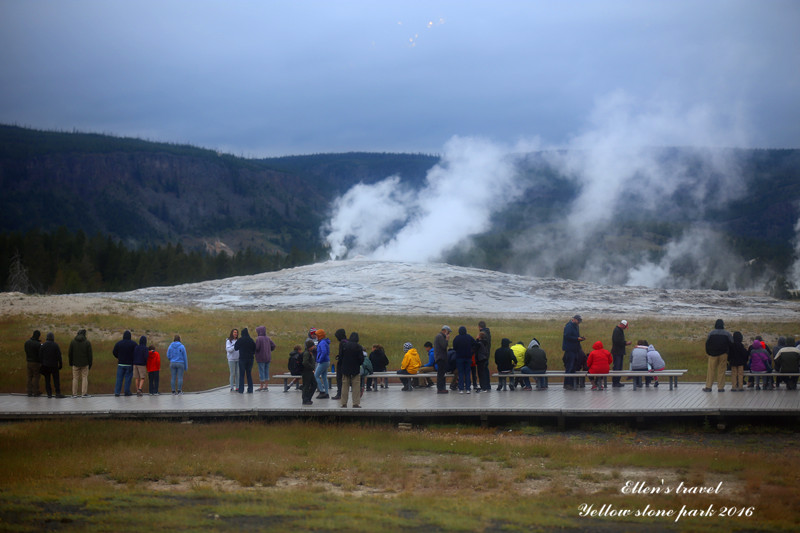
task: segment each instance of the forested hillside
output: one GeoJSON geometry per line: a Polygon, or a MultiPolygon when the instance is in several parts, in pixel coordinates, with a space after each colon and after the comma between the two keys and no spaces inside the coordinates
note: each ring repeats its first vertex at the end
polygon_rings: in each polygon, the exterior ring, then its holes
{"type": "MultiPolygon", "coordinates": [[[[187,282],[300,265],[329,257],[320,228],[331,215],[331,202],[358,183],[374,183],[396,174],[407,188],[422,188],[428,171],[439,162],[438,156],[419,154],[346,153],[247,159],[196,147],[93,134],[39,131],[0,125],[0,284],[7,288],[18,287],[9,281],[21,268],[29,277],[26,291],[47,292],[114,290],[187,282]]],[[[610,227],[587,228],[585,239],[591,246],[554,258],[548,275],[578,279],[599,248],[606,252],[604,268],[610,272],[644,259],[656,262],[667,253],[667,244],[699,227],[711,228],[721,244],[748,260],[746,272],[735,275],[781,283],[794,259],[795,228],[800,200],[800,150],[730,150],[718,153],[742,178],[742,190],[723,202],[713,188],[720,175],[701,172],[703,163],[693,150],[665,149],[652,156],[666,167],[682,167],[690,178],[663,198],[647,198],[647,190],[626,189],[618,207],[596,206],[613,210],[610,227]],[[697,184],[691,181],[695,166],[697,184]]],[[[534,153],[517,161],[519,193],[506,201],[494,212],[489,226],[443,258],[450,263],[534,275],[541,274],[532,267],[546,250],[540,244],[564,229],[564,217],[582,191],[583,181],[552,164],[552,154],[534,153]]],[[[677,276],[692,274],[699,269],[694,259],[671,262],[670,272],[677,276]]],[[[727,288],[712,273],[697,286],[727,288]]],[[[360,216],[372,217],[368,208],[360,216]]]]}

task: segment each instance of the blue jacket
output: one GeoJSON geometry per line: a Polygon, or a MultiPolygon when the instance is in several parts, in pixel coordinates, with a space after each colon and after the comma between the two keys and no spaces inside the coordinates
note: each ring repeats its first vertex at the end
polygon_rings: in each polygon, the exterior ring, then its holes
{"type": "Polygon", "coordinates": [[[317,346],[316,357],[316,362],[319,363],[330,362],[330,339],[326,337],[320,341],[317,346]]]}
{"type": "Polygon", "coordinates": [[[184,345],[178,341],[174,341],[168,348],[167,353],[167,357],[171,364],[179,363],[183,363],[185,370],[188,370],[188,359],[186,351],[184,345]]]}
{"type": "Polygon", "coordinates": [[[131,331],[125,331],[123,335],[123,340],[119,341],[115,346],[112,353],[118,360],[118,365],[133,365],[134,351],[137,345],[131,338],[131,331]]]}
{"type": "Polygon", "coordinates": [[[576,352],[581,351],[579,327],[576,323],[571,320],[566,323],[563,331],[562,350],[565,352],[576,352]]]}
{"type": "Polygon", "coordinates": [[[459,334],[453,339],[452,346],[456,353],[456,359],[472,359],[474,338],[468,334],[465,327],[461,326],[459,329],[459,334]]]}

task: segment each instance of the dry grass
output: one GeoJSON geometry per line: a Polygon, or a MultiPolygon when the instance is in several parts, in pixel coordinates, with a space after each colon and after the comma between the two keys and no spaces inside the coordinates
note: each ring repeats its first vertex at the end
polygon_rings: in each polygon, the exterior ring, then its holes
{"type": "MultiPolygon", "coordinates": [[[[785,503],[800,501],[800,488],[793,482],[800,460],[794,432],[774,431],[756,445],[745,435],[706,434],[698,428],[678,439],[668,433],[603,431],[529,435],[511,428],[454,427],[399,431],[387,426],[333,425],[299,422],[264,425],[239,422],[204,424],[87,420],[83,421],[13,423],[0,426],[0,456],[5,466],[0,475],[0,530],[39,531],[47,520],[62,521],[62,530],[135,530],[143,508],[151,509],[161,528],[190,530],[203,528],[228,529],[254,522],[254,527],[349,530],[416,528],[466,531],[496,529],[512,530],[554,526],[581,529],[613,526],[629,528],[649,522],[632,516],[624,519],[579,517],[579,506],[585,502],[639,510],[648,504],[665,509],[721,507],[755,508],[753,518],[683,518],[676,529],[706,530],[752,528],[763,530],[790,528],[800,519],[800,510],[785,503]],[[702,495],[683,494],[627,495],[619,492],[627,481],[644,481],[650,486],[723,486],[720,494],[702,495]]],[[[673,521],[663,518],[652,522],[660,528],[673,527],[673,521]]]]}

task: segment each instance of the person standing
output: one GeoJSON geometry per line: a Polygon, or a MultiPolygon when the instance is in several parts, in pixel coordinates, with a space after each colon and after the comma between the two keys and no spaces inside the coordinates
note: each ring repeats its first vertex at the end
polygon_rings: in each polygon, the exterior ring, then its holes
{"type": "Polygon", "coordinates": [[[148,348],[148,356],[146,369],[148,375],[149,395],[159,395],[160,372],[161,362],[160,353],[156,351],[154,345],[150,345],[148,348]]]}
{"type": "Polygon", "coordinates": [[[433,343],[434,359],[437,370],[437,394],[446,394],[450,392],[447,390],[446,375],[448,368],[448,342],[449,336],[452,330],[449,326],[443,325],[440,331],[436,336],[433,343]]]}
{"type": "MultiPolygon", "coordinates": [[[[564,351],[563,362],[566,373],[575,373],[577,368],[581,347],[580,343],[586,339],[579,334],[579,325],[582,321],[581,315],[576,314],[567,322],[563,330],[562,349],[564,351]]],[[[564,388],[567,390],[576,390],[574,378],[564,378],[564,388]]]]}
{"type": "Polygon", "coordinates": [[[709,334],[706,340],[705,347],[707,355],[707,375],[705,387],[703,389],[704,392],[711,392],[713,383],[716,377],[718,392],[724,392],[725,380],[725,375],[728,357],[733,343],[733,339],[731,333],[726,330],[722,319],[717,319],[714,328],[709,334]]]}
{"type": "Polygon", "coordinates": [[[39,330],[34,330],[31,338],[24,343],[24,348],[26,356],[27,370],[27,395],[31,397],[36,397],[41,396],[40,386],[41,364],[41,360],[40,349],[41,345],[40,336],[41,334],[39,330]]]}
{"type": "Polygon", "coordinates": [[[258,364],[260,386],[258,391],[268,391],[269,371],[272,352],[276,347],[275,343],[266,335],[266,326],[258,326],[256,329],[257,333],[257,337],[255,341],[256,346],[255,359],[258,364]]]}
{"type": "Polygon", "coordinates": [[[234,345],[234,349],[239,353],[239,368],[238,393],[244,393],[244,383],[246,377],[248,389],[246,393],[253,393],[253,388],[252,369],[254,360],[254,356],[256,348],[255,342],[250,336],[247,328],[243,328],[241,332],[241,336],[237,339],[234,345]]]}
{"type": "Polygon", "coordinates": [[[309,338],[305,341],[305,349],[302,354],[302,380],[303,384],[302,397],[302,405],[313,405],[312,397],[317,388],[317,381],[314,374],[316,363],[316,356],[315,358],[316,346],[315,341],[309,338]]]}
{"type": "Polygon", "coordinates": [[[125,396],[130,396],[131,392],[130,387],[133,374],[133,363],[134,351],[137,345],[132,339],[131,331],[126,330],[123,335],[123,339],[115,344],[112,352],[118,363],[114,395],[118,398],[123,391],[125,396]]]}
{"type": "Polygon", "coordinates": [[[744,391],[744,379],[743,374],[745,366],[748,362],[749,354],[743,343],[743,334],[739,331],[735,331],[732,336],[733,342],[728,358],[731,370],[731,391],[737,392],[744,391]]]}
{"type": "Polygon", "coordinates": [[[46,391],[48,398],[53,397],[53,391],[51,388],[50,378],[52,377],[55,396],[57,399],[66,397],[61,393],[60,380],[60,370],[63,366],[62,353],[59,346],[55,341],[53,332],[51,332],[47,334],[45,343],[42,344],[40,348],[42,363],[41,371],[44,377],[46,391]]]}
{"type": "Polygon", "coordinates": [[[149,351],[147,347],[147,338],[144,336],[140,336],[139,342],[134,351],[134,355],[133,368],[134,378],[137,390],[137,396],[142,398],[144,384],[147,377],[147,362],[149,354],[149,351]]]}
{"type": "Polygon", "coordinates": [[[489,359],[490,355],[489,348],[489,342],[487,338],[486,329],[482,329],[479,333],[474,346],[474,352],[476,367],[476,371],[479,382],[479,387],[476,387],[476,392],[490,392],[491,390],[489,367],[489,359]]]}
{"type": "Polygon", "coordinates": [[[230,392],[233,392],[238,389],[239,365],[239,353],[235,348],[235,344],[239,337],[239,331],[235,328],[230,331],[229,337],[226,340],[226,353],[229,369],[229,380],[230,392]]]}
{"type": "Polygon", "coordinates": [[[171,382],[172,393],[181,395],[184,377],[184,373],[188,370],[188,356],[185,348],[181,341],[181,336],[176,334],[173,341],[168,348],[167,353],[167,357],[170,362],[171,382]]]}
{"type": "Polygon", "coordinates": [[[456,354],[456,361],[458,377],[458,389],[460,394],[469,394],[471,389],[470,374],[470,368],[472,361],[473,346],[475,341],[473,337],[468,334],[465,326],[460,326],[458,332],[453,341],[453,348],[456,354]]]}
{"type": "MultiPolygon", "coordinates": [[[[623,369],[624,358],[626,351],[626,346],[630,345],[631,341],[626,341],[625,336],[625,331],[628,327],[628,323],[627,320],[621,320],[619,324],[614,329],[612,333],[612,343],[611,352],[613,359],[613,370],[618,371],[623,369]]],[[[620,382],[620,377],[612,377],[612,387],[622,387],[625,385],[620,382]]]]}
{"type": "Polygon", "coordinates": [[[364,349],[359,343],[359,336],[357,332],[351,332],[348,342],[343,344],[339,363],[342,380],[342,390],[340,402],[340,407],[345,408],[347,407],[349,392],[352,389],[352,404],[353,408],[360,408],[361,392],[361,366],[364,360],[364,349]]]}
{"type": "Polygon", "coordinates": [[[330,364],[330,339],[326,337],[326,332],[322,329],[316,329],[317,344],[316,357],[316,365],[314,373],[318,388],[320,392],[316,398],[321,399],[330,398],[329,394],[328,379],[327,375],[330,364]]]}
{"type": "Polygon", "coordinates": [[[86,329],[81,329],[77,333],[75,338],[71,341],[68,352],[68,360],[69,364],[72,368],[72,397],[76,399],[79,395],[79,385],[80,387],[80,396],[85,397],[89,397],[88,390],[88,377],[93,361],[92,345],[86,336],[86,329]]]}
{"type": "Polygon", "coordinates": [[[345,345],[348,341],[345,329],[341,328],[336,330],[334,336],[339,342],[337,354],[335,357],[336,363],[334,368],[335,376],[336,374],[337,390],[335,396],[331,397],[332,400],[337,400],[341,399],[342,379],[340,365],[340,359],[345,345]]]}
{"type": "Polygon", "coordinates": [[[491,354],[491,348],[492,344],[491,331],[487,326],[485,321],[481,320],[478,324],[479,332],[483,332],[485,337],[488,351],[489,354],[491,354]]]}
{"type": "MultiPolygon", "coordinates": [[[[371,352],[368,357],[373,368],[373,372],[385,372],[389,364],[388,358],[382,345],[378,344],[373,344],[371,352]]],[[[367,391],[374,389],[377,392],[379,382],[383,379],[383,383],[380,384],[380,388],[388,388],[388,378],[367,378],[367,391]]]]}

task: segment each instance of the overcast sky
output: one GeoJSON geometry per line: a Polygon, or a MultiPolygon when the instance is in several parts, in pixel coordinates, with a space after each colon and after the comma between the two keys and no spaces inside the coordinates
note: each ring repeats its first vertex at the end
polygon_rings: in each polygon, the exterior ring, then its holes
{"type": "MultiPolygon", "coordinates": [[[[606,130],[604,107],[622,104],[629,119],[658,113],[702,118],[714,131],[733,131],[737,134],[707,141],[757,147],[800,147],[800,2],[793,0],[538,1],[332,0],[317,1],[87,0],[0,0],[0,122],[44,129],[75,130],[198,145],[249,157],[326,152],[367,151],[439,153],[452,136],[474,136],[505,144],[534,139],[547,146],[565,146],[588,130],[606,130]]],[[[668,142],[683,143],[678,134],[668,142]]]]}

